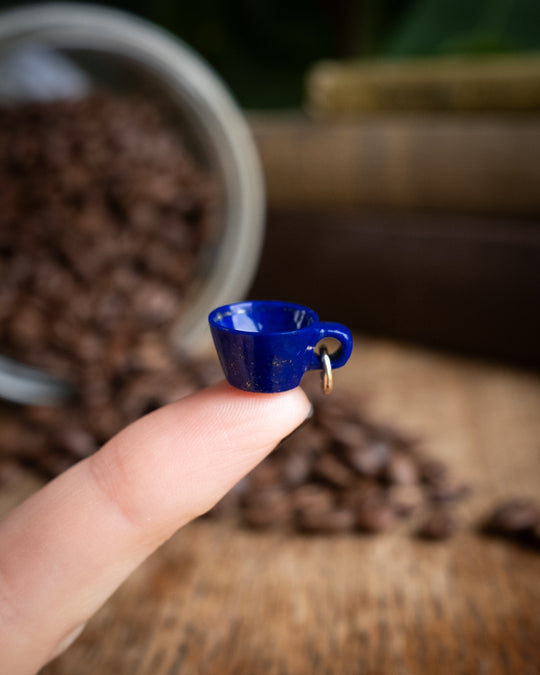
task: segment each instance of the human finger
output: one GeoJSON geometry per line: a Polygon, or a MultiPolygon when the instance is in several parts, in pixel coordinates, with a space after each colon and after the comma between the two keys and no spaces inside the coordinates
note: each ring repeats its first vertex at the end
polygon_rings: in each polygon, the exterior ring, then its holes
{"type": "Polygon", "coordinates": [[[240,391],[223,383],[155,411],[126,428],[105,445],[99,452],[65,472],[0,521],[0,650],[3,666],[10,675],[24,675],[34,672],[46,662],[107,598],[133,569],[181,526],[209,509],[244,475],[263,459],[277,443],[309,415],[310,405],[300,388],[278,394],[252,394],[240,391]]]}

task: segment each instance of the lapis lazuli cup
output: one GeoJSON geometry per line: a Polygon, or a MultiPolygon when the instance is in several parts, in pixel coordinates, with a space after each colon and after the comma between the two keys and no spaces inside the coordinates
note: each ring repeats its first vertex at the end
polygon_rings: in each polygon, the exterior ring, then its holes
{"type": "Polygon", "coordinates": [[[341,346],[330,356],[331,368],[339,368],[347,362],[352,352],[352,338],[350,330],[338,323],[320,322],[316,313],[303,305],[278,301],[251,301],[226,305],[213,310],[208,317],[214,343],[227,381],[235,387],[249,392],[274,393],[292,389],[299,385],[306,370],[321,369],[321,360],[316,351],[317,344],[325,338],[336,338],[341,346]]]}

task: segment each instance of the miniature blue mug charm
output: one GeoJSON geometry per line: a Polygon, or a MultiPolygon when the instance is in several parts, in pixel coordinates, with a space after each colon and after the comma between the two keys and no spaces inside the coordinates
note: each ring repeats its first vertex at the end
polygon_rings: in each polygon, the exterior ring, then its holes
{"type": "Polygon", "coordinates": [[[251,301],[226,305],[213,310],[209,316],[210,329],[223,371],[228,382],[235,387],[249,392],[274,393],[292,389],[299,385],[306,370],[322,369],[323,390],[328,394],[332,391],[332,369],[344,366],[352,353],[352,338],[350,330],[338,323],[321,322],[314,311],[301,305],[278,301],[251,301]],[[329,354],[324,344],[317,353],[316,347],[323,338],[336,338],[341,345],[335,353],[329,354]]]}

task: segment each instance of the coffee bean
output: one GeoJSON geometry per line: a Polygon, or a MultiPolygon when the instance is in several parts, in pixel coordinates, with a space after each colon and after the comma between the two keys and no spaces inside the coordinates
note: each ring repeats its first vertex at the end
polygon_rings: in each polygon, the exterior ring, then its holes
{"type": "Polygon", "coordinates": [[[239,507],[240,496],[235,490],[230,490],[227,494],[223,496],[221,500],[218,501],[206,515],[219,518],[226,517],[237,514],[239,507]]]}
{"type": "Polygon", "coordinates": [[[366,499],[363,503],[359,505],[355,512],[355,518],[356,526],[361,530],[370,533],[376,533],[385,531],[391,528],[395,520],[395,512],[391,504],[384,500],[374,499],[366,499]]]}
{"type": "Polygon", "coordinates": [[[339,419],[332,429],[332,435],[333,439],[348,449],[357,450],[361,450],[366,446],[368,439],[366,432],[363,426],[357,423],[343,419],[339,419]]]}
{"type": "Polygon", "coordinates": [[[51,439],[53,446],[54,447],[67,453],[77,459],[82,459],[94,453],[97,449],[97,444],[95,438],[88,432],[79,426],[75,425],[67,425],[65,428],[61,429],[57,435],[51,439]]]}
{"type": "Polygon", "coordinates": [[[351,511],[343,508],[338,508],[321,512],[306,510],[301,511],[298,515],[296,522],[297,528],[301,531],[316,534],[332,534],[346,532],[352,530],[355,524],[355,516],[351,511]]]}
{"type": "Polygon", "coordinates": [[[387,443],[395,449],[403,451],[411,451],[417,446],[418,440],[404,433],[394,426],[386,424],[377,424],[367,420],[366,426],[366,430],[373,436],[387,443]]]}
{"type": "Polygon", "coordinates": [[[346,423],[350,420],[349,412],[345,403],[341,400],[337,400],[334,398],[333,400],[329,400],[323,404],[318,404],[318,417],[317,421],[319,426],[328,430],[332,435],[334,429],[341,424],[346,423]]]}
{"type": "Polygon", "coordinates": [[[343,488],[351,484],[354,480],[354,473],[334,456],[327,454],[320,457],[314,462],[312,471],[314,476],[334,486],[343,488]]]}
{"type": "Polygon", "coordinates": [[[345,449],[344,453],[348,462],[359,474],[369,477],[375,477],[383,470],[390,458],[391,450],[387,443],[383,441],[371,440],[367,445],[355,447],[349,447],[345,449]]]}
{"type": "Polygon", "coordinates": [[[279,484],[283,469],[282,464],[275,461],[268,461],[260,464],[250,473],[248,477],[249,485],[251,489],[249,494],[253,494],[256,499],[259,490],[264,490],[265,488],[279,484]]]}
{"type": "Polygon", "coordinates": [[[459,484],[445,483],[443,482],[428,489],[427,493],[429,498],[434,502],[458,502],[470,496],[472,490],[471,489],[470,485],[463,483],[459,484]]]}
{"type": "Polygon", "coordinates": [[[307,480],[311,472],[311,457],[306,452],[294,452],[289,455],[283,463],[282,476],[286,485],[293,487],[304,484],[307,480]]]}
{"type": "Polygon", "coordinates": [[[298,513],[325,513],[334,509],[335,503],[335,498],[331,489],[327,487],[309,483],[295,489],[291,493],[291,504],[293,509],[298,513]]]}
{"type": "Polygon", "coordinates": [[[46,328],[44,320],[35,308],[22,306],[8,321],[8,325],[7,329],[10,335],[10,339],[17,342],[22,345],[25,344],[34,344],[38,343],[43,339],[46,328]]]}
{"type": "Polygon", "coordinates": [[[223,375],[217,359],[202,358],[195,361],[180,357],[179,361],[186,367],[189,367],[191,378],[196,389],[208,387],[222,380],[223,375]]]}
{"type": "Polygon", "coordinates": [[[485,528],[487,531],[504,535],[514,535],[536,527],[540,522],[540,508],[538,504],[535,500],[528,498],[512,499],[504,501],[497,506],[485,523],[485,528]]]}
{"type": "Polygon", "coordinates": [[[422,504],[424,499],[422,491],[419,485],[402,485],[392,486],[389,490],[389,500],[397,516],[402,517],[408,517],[418,510],[422,504]]]}
{"type": "Polygon", "coordinates": [[[385,480],[392,485],[415,485],[418,481],[418,468],[413,458],[408,454],[402,451],[395,451],[389,459],[385,466],[383,475],[385,480]]]}
{"type": "Polygon", "coordinates": [[[311,423],[303,426],[292,435],[286,442],[286,448],[294,449],[294,452],[303,453],[310,456],[316,456],[326,453],[330,437],[327,432],[316,425],[311,423]]]}
{"type": "Polygon", "coordinates": [[[532,547],[540,549],[540,521],[539,521],[527,531],[528,542],[532,547]]]}
{"type": "Polygon", "coordinates": [[[106,442],[122,429],[126,416],[124,411],[119,407],[112,407],[109,403],[108,405],[88,407],[85,411],[86,415],[84,421],[85,426],[94,437],[98,446],[106,442]]]}
{"type": "Polygon", "coordinates": [[[447,482],[448,477],[448,470],[445,464],[439,461],[430,459],[421,459],[418,466],[421,480],[424,484],[433,487],[447,482]]]}
{"type": "Polygon", "coordinates": [[[457,520],[454,514],[446,510],[439,509],[430,512],[418,529],[417,534],[419,538],[427,540],[442,540],[450,538],[457,531],[457,520]]]}
{"type": "Polygon", "coordinates": [[[5,487],[17,484],[21,477],[23,472],[22,468],[15,458],[7,458],[3,457],[0,462],[0,487],[5,487]]]}
{"type": "Polygon", "coordinates": [[[372,502],[376,501],[380,502],[385,501],[386,490],[375,480],[363,477],[357,477],[353,483],[345,489],[339,491],[337,496],[340,504],[353,510],[357,510],[363,506],[368,501],[372,502]]]}
{"type": "Polygon", "coordinates": [[[242,512],[242,516],[245,523],[251,527],[263,529],[280,526],[289,521],[292,515],[291,505],[286,493],[278,488],[274,488],[251,494],[249,500],[244,500],[245,507],[242,512]]]}

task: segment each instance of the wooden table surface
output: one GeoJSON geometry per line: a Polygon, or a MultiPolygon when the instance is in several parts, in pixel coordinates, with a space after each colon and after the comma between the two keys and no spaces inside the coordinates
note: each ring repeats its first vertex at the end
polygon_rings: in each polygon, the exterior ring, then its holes
{"type": "MultiPolygon", "coordinates": [[[[200,520],[184,528],[133,574],[90,623],[68,652],[44,669],[43,675],[194,675],[431,674],[506,673],[528,675],[540,673],[540,555],[507,542],[483,538],[474,531],[479,519],[499,498],[540,494],[540,376],[358,337],[351,364],[336,374],[337,387],[366,393],[373,416],[422,435],[431,454],[448,462],[454,476],[471,482],[475,493],[460,509],[462,528],[450,542],[426,543],[413,538],[407,526],[382,536],[291,536],[257,533],[238,529],[231,523],[200,520]]],[[[29,476],[0,494],[0,509],[4,511],[38,486],[29,476]]]]}

